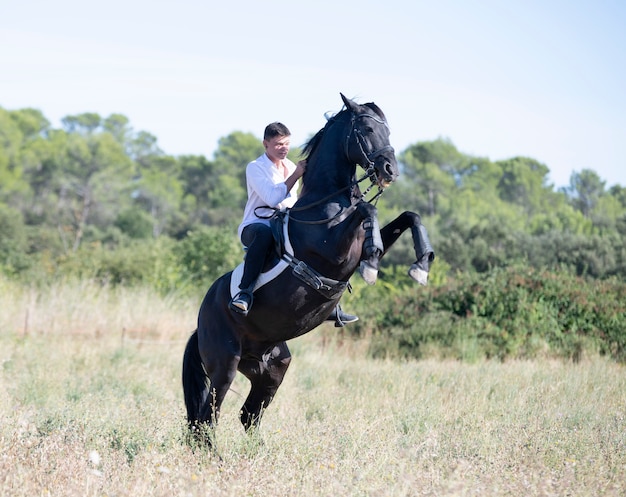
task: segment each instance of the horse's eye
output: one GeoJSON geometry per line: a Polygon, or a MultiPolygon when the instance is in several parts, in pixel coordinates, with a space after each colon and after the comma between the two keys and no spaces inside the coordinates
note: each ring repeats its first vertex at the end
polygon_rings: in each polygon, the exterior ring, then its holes
{"type": "Polygon", "coordinates": [[[365,132],[369,134],[374,132],[373,128],[369,126],[366,126],[365,128],[365,132]]]}

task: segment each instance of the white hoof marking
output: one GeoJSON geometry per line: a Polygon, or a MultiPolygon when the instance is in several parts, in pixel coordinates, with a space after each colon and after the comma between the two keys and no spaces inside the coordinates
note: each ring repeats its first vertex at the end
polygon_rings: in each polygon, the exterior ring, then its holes
{"type": "Polygon", "coordinates": [[[410,268],[408,272],[409,276],[422,285],[426,286],[428,278],[428,272],[421,269],[416,265],[418,264],[413,264],[410,268]]]}
{"type": "Polygon", "coordinates": [[[378,271],[365,261],[361,261],[360,266],[360,273],[364,280],[368,285],[372,285],[376,283],[378,271]]]}

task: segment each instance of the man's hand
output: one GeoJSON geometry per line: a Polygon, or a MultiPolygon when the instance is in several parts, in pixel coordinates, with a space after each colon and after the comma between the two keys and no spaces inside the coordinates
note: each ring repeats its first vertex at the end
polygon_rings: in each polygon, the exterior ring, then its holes
{"type": "Polygon", "coordinates": [[[295,174],[296,174],[298,178],[302,177],[303,175],[306,171],[307,161],[305,160],[300,160],[297,164],[295,174]]]}

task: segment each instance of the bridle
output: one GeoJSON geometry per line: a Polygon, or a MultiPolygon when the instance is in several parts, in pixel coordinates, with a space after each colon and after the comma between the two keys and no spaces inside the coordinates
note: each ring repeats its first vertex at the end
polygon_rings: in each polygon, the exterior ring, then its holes
{"type": "MultiPolygon", "coordinates": [[[[361,153],[364,162],[366,163],[367,167],[363,167],[365,164],[359,164],[365,169],[366,176],[358,181],[360,182],[366,177],[370,178],[371,186],[367,189],[367,193],[377,182],[375,168],[375,164],[372,158],[375,158],[387,151],[393,151],[393,147],[388,145],[366,153],[364,146],[366,142],[362,132],[356,126],[356,121],[361,118],[369,118],[380,124],[384,125],[388,130],[389,127],[386,121],[370,114],[360,114],[356,115],[352,112],[351,119],[351,131],[346,137],[344,148],[344,153],[347,159],[350,160],[349,151],[349,144],[351,136],[354,135],[356,143],[361,153]]],[[[378,196],[382,193],[380,186],[378,196]]]]}

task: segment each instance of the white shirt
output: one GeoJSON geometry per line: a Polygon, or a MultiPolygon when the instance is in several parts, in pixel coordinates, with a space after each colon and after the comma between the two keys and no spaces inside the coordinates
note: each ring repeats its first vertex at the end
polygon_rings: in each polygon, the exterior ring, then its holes
{"type": "Polygon", "coordinates": [[[296,165],[290,160],[286,158],[282,161],[287,170],[286,176],[283,168],[278,168],[264,153],[255,160],[249,163],[246,168],[246,178],[248,199],[244,211],[243,219],[238,229],[238,234],[240,238],[244,227],[252,223],[258,222],[269,225],[269,219],[260,218],[256,215],[269,216],[274,212],[268,209],[255,208],[266,206],[282,209],[292,207],[297,200],[298,180],[288,193],[284,181],[296,170],[296,165]]]}

